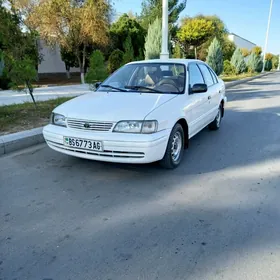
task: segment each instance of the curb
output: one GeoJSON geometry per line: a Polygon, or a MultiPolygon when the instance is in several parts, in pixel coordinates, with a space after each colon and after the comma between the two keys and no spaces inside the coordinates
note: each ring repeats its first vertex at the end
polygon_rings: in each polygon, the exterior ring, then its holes
{"type": "Polygon", "coordinates": [[[233,87],[237,85],[245,83],[262,77],[275,73],[276,72],[266,72],[268,73],[264,73],[256,76],[243,79],[235,81],[227,82],[225,84],[226,89],[233,87]]]}
{"type": "MultiPolygon", "coordinates": [[[[45,142],[44,138],[42,133],[43,127],[38,127],[40,128],[36,128],[16,133],[0,136],[0,155],[8,154],[9,153],[25,148],[38,144],[45,142]]],[[[257,76],[244,79],[236,81],[234,81],[226,83],[226,89],[233,87],[237,85],[245,83],[265,76],[271,74],[276,73],[274,72],[269,72],[267,73],[261,74],[257,76]]]]}
{"type": "Polygon", "coordinates": [[[25,148],[44,142],[44,138],[42,133],[43,127],[38,127],[40,128],[35,128],[33,129],[20,132],[6,135],[0,136],[0,155],[8,154],[9,153],[25,148]]]}

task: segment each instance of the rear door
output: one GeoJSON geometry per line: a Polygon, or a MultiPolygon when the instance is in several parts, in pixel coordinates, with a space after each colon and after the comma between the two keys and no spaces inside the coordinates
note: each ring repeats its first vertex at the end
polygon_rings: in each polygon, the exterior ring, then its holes
{"type": "Polygon", "coordinates": [[[203,75],[206,85],[207,83],[208,89],[207,93],[208,105],[207,107],[208,115],[206,118],[208,123],[212,122],[215,118],[217,114],[220,100],[220,87],[218,81],[218,80],[212,69],[205,64],[201,63],[199,63],[199,67],[203,75]]]}
{"type": "Polygon", "coordinates": [[[193,62],[188,64],[188,80],[189,88],[188,105],[184,109],[186,114],[190,111],[191,119],[189,125],[189,133],[190,137],[194,136],[198,132],[207,125],[208,105],[209,107],[208,97],[208,93],[192,93],[190,90],[194,84],[204,84],[205,82],[201,72],[197,64],[198,63],[193,62]]]}

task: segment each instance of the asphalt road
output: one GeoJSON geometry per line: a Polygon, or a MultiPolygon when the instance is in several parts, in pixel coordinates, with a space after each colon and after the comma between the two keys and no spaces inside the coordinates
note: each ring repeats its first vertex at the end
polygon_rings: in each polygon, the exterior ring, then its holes
{"type": "Polygon", "coordinates": [[[234,88],[228,92],[229,101],[221,129],[217,132],[211,132],[206,129],[192,139],[190,149],[186,151],[183,164],[174,171],[163,170],[156,164],[141,166],[102,163],[73,158],[57,153],[42,145],[0,158],[0,279],[57,280],[71,279],[88,280],[132,280],[136,279],[229,280],[275,280],[280,278],[280,93],[280,73],[276,73],[234,88]]]}

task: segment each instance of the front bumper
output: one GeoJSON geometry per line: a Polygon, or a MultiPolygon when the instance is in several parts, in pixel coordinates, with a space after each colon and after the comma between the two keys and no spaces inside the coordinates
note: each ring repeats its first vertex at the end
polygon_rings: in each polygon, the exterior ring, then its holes
{"type": "Polygon", "coordinates": [[[171,130],[165,130],[152,134],[131,134],[107,132],[92,132],[56,126],[50,124],[44,127],[43,132],[44,137],[49,147],[59,152],[69,155],[93,160],[123,163],[148,163],[160,160],[163,158],[171,130]],[[64,145],[63,138],[65,136],[98,141],[103,141],[103,152],[75,148],[64,145]]]}

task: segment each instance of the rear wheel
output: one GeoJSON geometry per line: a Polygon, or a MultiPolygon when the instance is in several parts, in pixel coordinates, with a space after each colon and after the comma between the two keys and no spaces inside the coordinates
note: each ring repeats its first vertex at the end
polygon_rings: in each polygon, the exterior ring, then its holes
{"type": "Polygon", "coordinates": [[[213,122],[209,124],[209,129],[212,130],[218,130],[220,127],[222,116],[222,109],[223,111],[222,105],[220,105],[217,115],[213,122]]]}
{"type": "Polygon", "coordinates": [[[171,169],[178,167],[181,162],[183,156],[184,148],[184,132],[182,127],[180,124],[176,124],[172,130],[169,139],[164,157],[160,162],[160,163],[164,168],[171,169]]]}

